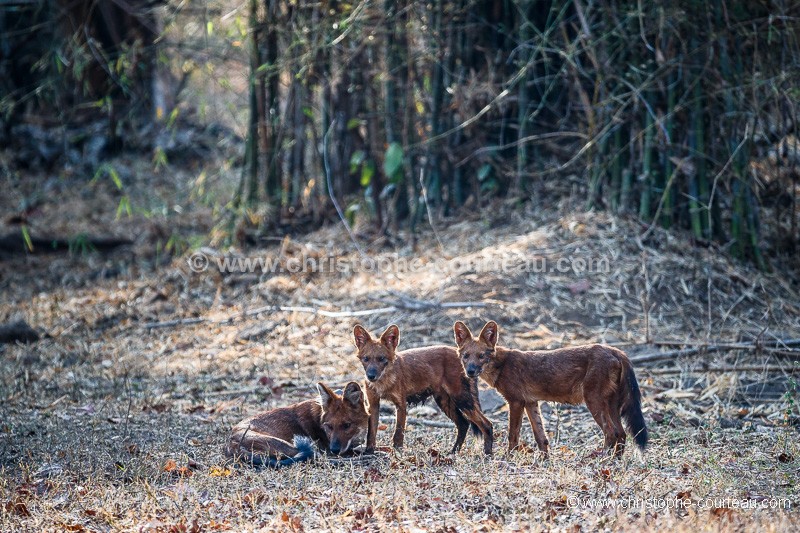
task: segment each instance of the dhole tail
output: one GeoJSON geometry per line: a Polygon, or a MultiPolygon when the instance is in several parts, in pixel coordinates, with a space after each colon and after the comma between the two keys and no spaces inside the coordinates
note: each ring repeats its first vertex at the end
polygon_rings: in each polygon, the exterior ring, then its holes
{"type": "Polygon", "coordinates": [[[273,457],[259,454],[252,454],[247,458],[247,462],[251,462],[253,466],[264,466],[272,468],[280,468],[290,466],[296,463],[307,461],[313,457],[315,452],[313,442],[309,437],[301,436],[294,436],[294,447],[299,451],[294,456],[279,460],[273,457]]]}
{"type": "Polygon", "coordinates": [[[623,384],[623,389],[625,392],[623,397],[622,414],[628,426],[629,431],[639,448],[643,450],[648,442],[648,432],[642,412],[641,407],[641,394],[635,374],[630,362],[626,361],[623,379],[628,382],[623,384]]]}

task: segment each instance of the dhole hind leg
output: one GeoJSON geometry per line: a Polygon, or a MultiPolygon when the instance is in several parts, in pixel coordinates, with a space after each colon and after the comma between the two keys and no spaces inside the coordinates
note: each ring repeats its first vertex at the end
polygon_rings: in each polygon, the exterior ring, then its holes
{"type": "Polygon", "coordinates": [[[619,400],[615,396],[609,399],[607,414],[608,418],[611,422],[614,433],[614,442],[612,446],[612,451],[615,456],[620,456],[624,453],[627,436],[622,423],[619,406],[619,400]]]}
{"type": "Polygon", "coordinates": [[[455,443],[450,453],[453,454],[458,452],[463,445],[469,428],[469,422],[462,413],[456,406],[456,402],[450,396],[444,395],[435,395],[434,398],[437,404],[446,416],[452,420],[455,424],[457,429],[457,435],[455,443]]]}
{"type": "Polygon", "coordinates": [[[520,431],[525,404],[522,402],[509,402],[509,418],[508,441],[508,448],[510,452],[520,448],[520,431]]]}
{"type": "Polygon", "coordinates": [[[261,464],[269,457],[279,459],[282,457],[293,457],[299,453],[298,449],[290,443],[285,440],[269,435],[251,430],[248,427],[245,431],[232,435],[230,439],[227,454],[235,460],[239,460],[250,463],[261,464]]]}
{"type": "Polygon", "coordinates": [[[473,407],[472,409],[463,411],[463,416],[480,431],[484,442],[484,454],[491,455],[493,448],[493,428],[492,424],[479,408],[473,407]]]}
{"type": "MultiPolygon", "coordinates": [[[[604,435],[604,446],[615,455],[621,454],[619,437],[617,428],[612,420],[611,409],[609,409],[609,402],[602,398],[598,398],[596,395],[590,396],[587,392],[586,397],[586,405],[595,420],[600,427],[604,435]]],[[[624,449],[625,434],[623,429],[621,436],[622,436],[622,448],[624,449]]]]}
{"type": "Polygon", "coordinates": [[[546,434],[541,417],[539,402],[534,401],[526,403],[525,409],[527,413],[533,432],[537,447],[545,454],[549,454],[549,441],[546,434]]]}

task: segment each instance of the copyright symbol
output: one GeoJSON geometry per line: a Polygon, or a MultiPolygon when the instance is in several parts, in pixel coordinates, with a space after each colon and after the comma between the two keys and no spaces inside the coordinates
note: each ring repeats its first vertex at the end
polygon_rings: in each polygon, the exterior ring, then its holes
{"type": "Polygon", "coordinates": [[[189,257],[187,261],[188,265],[192,272],[199,273],[206,271],[208,267],[209,263],[208,257],[201,252],[196,252],[189,257]]]}
{"type": "Polygon", "coordinates": [[[579,503],[579,499],[577,497],[573,496],[569,496],[567,499],[567,503],[566,501],[568,507],[571,508],[577,507],[579,503]]]}

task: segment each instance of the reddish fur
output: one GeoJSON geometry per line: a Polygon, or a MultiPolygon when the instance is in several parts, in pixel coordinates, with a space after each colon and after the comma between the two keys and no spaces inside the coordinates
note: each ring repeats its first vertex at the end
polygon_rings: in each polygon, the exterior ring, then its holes
{"type": "Polygon", "coordinates": [[[375,341],[361,325],[354,327],[354,341],[367,376],[366,388],[370,409],[370,420],[366,446],[368,451],[375,449],[380,399],[387,399],[396,406],[396,421],[393,442],[395,447],[402,447],[409,399],[413,401],[421,401],[432,395],[443,412],[457,425],[457,437],[452,452],[459,451],[471,423],[484,437],[484,452],[489,455],[492,451],[493,435],[491,422],[481,412],[475,380],[469,380],[465,375],[455,350],[446,346],[436,346],[412,349],[396,352],[399,341],[399,329],[393,324],[375,341]]]}
{"type": "Polygon", "coordinates": [[[306,401],[266,411],[244,420],[233,428],[225,450],[227,455],[234,458],[248,458],[252,462],[254,457],[262,456],[268,458],[294,457],[299,452],[292,443],[295,436],[309,437],[324,451],[331,451],[331,445],[340,447],[339,453],[348,452],[361,443],[368,426],[369,413],[361,386],[355,382],[350,382],[340,396],[323,384],[319,383],[320,398],[306,401]]]}
{"type": "Polygon", "coordinates": [[[647,440],[647,431],[641,414],[638,385],[630,362],[625,353],[613,347],[596,344],[545,351],[520,351],[497,346],[498,326],[493,321],[487,323],[477,338],[473,337],[466,325],[457,321],[454,330],[459,356],[468,375],[478,375],[505,398],[509,406],[509,451],[520,446],[519,435],[524,410],[528,414],[538,448],[547,454],[549,444],[541,419],[538,401],[550,401],[572,404],[586,404],[605,436],[605,445],[616,455],[623,454],[626,437],[622,422],[621,413],[636,432],[635,440],[643,448],[647,440]]]}

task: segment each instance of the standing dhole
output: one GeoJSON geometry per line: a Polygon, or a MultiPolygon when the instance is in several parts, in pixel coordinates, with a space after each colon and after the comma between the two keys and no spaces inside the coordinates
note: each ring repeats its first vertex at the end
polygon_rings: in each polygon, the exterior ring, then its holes
{"type": "Polygon", "coordinates": [[[322,450],[337,455],[343,455],[362,443],[367,430],[369,413],[361,386],[356,382],[349,382],[340,396],[322,383],[318,384],[319,398],[263,412],[238,424],[233,428],[225,450],[227,456],[258,466],[280,467],[307,460],[314,456],[314,442],[322,450]]]}
{"type": "Polygon", "coordinates": [[[432,395],[440,408],[456,424],[457,436],[451,453],[456,453],[461,447],[470,426],[484,437],[484,453],[491,454],[493,443],[492,423],[482,414],[477,393],[477,382],[466,377],[455,350],[446,346],[436,346],[412,349],[396,352],[399,341],[399,328],[395,325],[389,326],[377,341],[360,325],[356,325],[353,332],[355,345],[366,376],[366,389],[370,410],[369,427],[366,446],[367,452],[374,450],[379,419],[379,409],[380,399],[387,399],[396,406],[396,420],[393,443],[396,448],[402,447],[403,443],[408,404],[420,403],[432,395]]]}
{"type": "Polygon", "coordinates": [[[549,351],[519,351],[498,346],[498,325],[493,321],[487,322],[476,339],[465,324],[459,321],[454,324],[454,332],[458,353],[467,375],[471,377],[479,376],[502,395],[509,404],[509,451],[519,447],[519,436],[524,410],[528,416],[538,448],[547,454],[549,443],[542,422],[538,401],[551,401],[572,404],[585,403],[595,420],[601,428],[605,437],[605,446],[619,457],[624,451],[626,434],[621,421],[623,416],[636,443],[643,450],[648,440],[648,433],[642,413],[640,390],[631,364],[625,353],[613,347],[598,344],[558,349],[549,351]]]}

